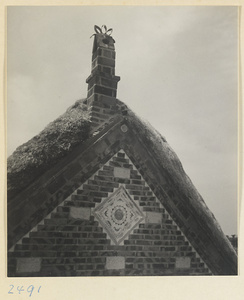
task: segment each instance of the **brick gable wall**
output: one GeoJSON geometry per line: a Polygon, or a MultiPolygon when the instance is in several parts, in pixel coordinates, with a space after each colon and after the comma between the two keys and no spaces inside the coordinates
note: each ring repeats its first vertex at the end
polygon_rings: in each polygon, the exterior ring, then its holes
{"type": "Polygon", "coordinates": [[[130,160],[123,151],[119,151],[89,179],[67,198],[40,224],[16,245],[13,252],[9,252],[9,276],[98,276],[123,275],[210,275],[211,273],[169,215],[130,160]],[[143,215],[143,219],[132,229],[122,242],[117,244],[95,216],[95,211],[107,198],[115,193],[120,188],[126,189],[131,200],[139,208],[143,215]]]}

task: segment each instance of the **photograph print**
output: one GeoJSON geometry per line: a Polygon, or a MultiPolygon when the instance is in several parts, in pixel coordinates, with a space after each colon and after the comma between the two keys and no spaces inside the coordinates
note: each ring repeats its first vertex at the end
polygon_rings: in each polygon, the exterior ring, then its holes
{"type": "Polygon", "coordinates": [[[238,72],[238,8],[233,6],[75,6],[8,6],[7,11],[7,138],[8,149],[7,170],[7,277],[137,276],[205,276],[238,274],[237,182],[238,72]]]}

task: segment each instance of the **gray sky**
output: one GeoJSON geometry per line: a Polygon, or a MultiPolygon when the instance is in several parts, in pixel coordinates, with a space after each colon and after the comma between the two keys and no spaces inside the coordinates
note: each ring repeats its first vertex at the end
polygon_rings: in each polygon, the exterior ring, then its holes
{"type": "Polygon", "coordinates": [[[142,118],[148,121],[165,137],[180,159],[185,170],[217,219],[226,234],[237,233],[237,68],[237,7],[135,7],[131,6],[115,7],[23,7],[8,7],[8,124],[8,156],[12,153],[17,147],[37,134],[49,123],[60,115],[77,100],[86,97],[87,91],[86,79],[91,73],[91,59],[93,26],[105,24],[114,29],[113,36],[116,41],[116,75],[121,76],[118,88],[118,98],[123,101],[142,118]]]}

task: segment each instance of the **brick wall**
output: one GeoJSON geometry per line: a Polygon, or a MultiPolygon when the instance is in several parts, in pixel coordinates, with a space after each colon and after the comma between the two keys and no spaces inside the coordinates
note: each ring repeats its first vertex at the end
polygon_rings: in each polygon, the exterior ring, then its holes
{"type": "Polygon", "coordinates": [[[92,276],[125,275],[211,275],[211,273],[169,215],[147,184],[144,179],[123,151],[119,151],[91,177],[68,197],[40,224],[16,245],[13,252],[9,252],[9,276],[92,276]],[[142,213],[139,223],[132,223],[132,227],[128,229],[129,234],[125,233],[122,241],[117,243],[112,231],[109,231],[99,217],[99,207],[114,195],[123,188],[128,194],[129,204],[133,205],[142,213]]]}

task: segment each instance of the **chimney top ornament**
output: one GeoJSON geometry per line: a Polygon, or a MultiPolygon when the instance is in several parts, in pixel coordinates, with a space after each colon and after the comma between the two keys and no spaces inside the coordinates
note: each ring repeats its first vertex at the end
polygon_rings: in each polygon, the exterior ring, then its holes
{"type": "Polygon", "coordinates": [[[111,29],[110,27],[108,30],[106,25],[103,25],[100,27],[96,25],[95,24],[94,29],[96,33],[91,36],[91,37],[97,34],[101,34],[111,36],[111,35],[113,31],[112,27],[111,29]]]}

